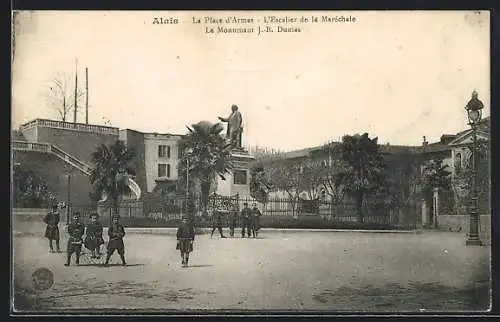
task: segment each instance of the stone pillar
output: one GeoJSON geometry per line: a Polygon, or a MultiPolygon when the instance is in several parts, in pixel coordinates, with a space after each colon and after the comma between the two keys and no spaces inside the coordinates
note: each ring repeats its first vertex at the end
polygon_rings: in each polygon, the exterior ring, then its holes
{"type": "Polygon", "coordinates": [[[434,228],[438,228],[438,224],[439,208],[439,188],[434,188],[433,193],[433,224],[434,228]]]}
{"type": "Polygon", "coordinates": [[[247,152],[249,151],[237,149],[231,153],[231,159],[234,167],[230,174],[225,175],[225,180],[218,178],[216,194],[224,196],[233,196],[238,194],[240,199],[250,199],[250,163],[256,159],[247,152]]]}
{"type": "Polygon", "coordinates": [[[422,199],[421,210],[421,221],[422,227],[426,227],[426,224],[427,226],[429,220],[428,213],[427,203],[425,199],[425,198],[422,199]]]}

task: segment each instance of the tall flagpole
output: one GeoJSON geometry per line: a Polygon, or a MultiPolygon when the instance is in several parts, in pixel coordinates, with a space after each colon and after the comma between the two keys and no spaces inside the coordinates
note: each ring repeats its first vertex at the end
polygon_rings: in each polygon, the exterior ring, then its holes
{"type": "Polygon", "coordinates": [[[88,69],[86,66],[85,70],[86,74],[86,114],[85,112],[86,118],[86,124],[88,124],[88,99],[89,101],[88,94],[88,69]]]}
{"type": "Polygon", "coordinates": [[[75,69],[75,84],[74,101],[74,123],[78,122],[77,121],[77,113],[78,105],[77,107],[78,89],[78,85],[77,68],[77,64],[78,62],[76,58],[75,69]]]}

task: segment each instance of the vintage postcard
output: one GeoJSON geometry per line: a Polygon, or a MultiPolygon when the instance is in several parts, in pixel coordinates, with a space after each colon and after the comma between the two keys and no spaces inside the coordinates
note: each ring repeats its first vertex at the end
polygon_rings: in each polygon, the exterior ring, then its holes
{"type": "Polygon", "coordinates": [[[488,312],[491,304],[490,109],[490,12],[484,11],[14,11],[12,31],[11,225],[12,245],[11,313],[16,314],[216,313],[293,314],[488,312]]]}

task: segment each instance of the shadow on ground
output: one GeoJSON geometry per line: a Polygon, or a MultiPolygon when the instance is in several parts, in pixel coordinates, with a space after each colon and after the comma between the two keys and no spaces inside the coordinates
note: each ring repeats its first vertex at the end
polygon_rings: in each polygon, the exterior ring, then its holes
{"type": "Polygon", "coordinates": [[[124,266],[122,264],[118,263],[108,264],[107,266],[102,263],[84,263],[82,264],[76,265],[72,265],[72,267],[113,267],[118,266],[123,267],[129,267],[144,266],[144,264],[127,264],[124,266]]]}
{"type": "Polygon", "coordinates": [[[121,296],[127,296],[135,298],[139,301],[147,299],[159,299],[164,302],[177,302],[183,300],[191,300],[198,293],[191,288],[178,289],[168,288],[158,288],[154,285],[150,284],[129,282],[123,281],[112,284],[112,288],[107,284],[94,285],[85,281],[81,281],[78,286],[72,285],[65,285],[62,287],[63,291],[53,295],[41,297],[34,293],[26,290],[20,287],[15,287],[15,298],[14,305],[16,311],[44,312],[66,310],[66,308],[61,308],[56,302],[74,297],[84,298],[88,296],[103,295],[111,294],[121,296]]]}
{"type": "Polygon", "coordinates": [[[326,290],[318,294],[313,295],[313,299],[318,302],[325,304],[331,304],[340,310],[353,310],[352,303],[361,301],[368,305],[362,310],[367,311],[396,311],[403,312],[448,311],[485,311],[489,309],[489,300],[490,296],[489,285],[484,285],[472,286],[468,288],[456,288],[443,285],[436,283],[411,283],[405,286],[395,283],[391,283],[382,287],[378,287],[371,285],[367,285],[362,288],[351,288],[343,286],[335,290],[326,290]]]}

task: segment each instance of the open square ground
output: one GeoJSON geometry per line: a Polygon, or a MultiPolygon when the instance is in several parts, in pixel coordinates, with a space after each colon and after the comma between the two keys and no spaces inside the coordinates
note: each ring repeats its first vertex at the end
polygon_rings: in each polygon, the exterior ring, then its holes
{"type": "MultiPolygon", "coordinates": [[[[152,311],[232,310],[325,311],[375,311],[379,312],[408,311],[464,311],[487,310],[489,305],[490,247],[465,247],[465,235],[458,233],[425,232],[421,234],[407,233],[389,233],[278,231],[262,231],[258,239],[227,238],[211,237],[206,234],[197,236],[189,267],[182,269],[173,231],[165,234],[128,233],[125,239],[128,266],[111,265],[107,268],[83,258],[81,266],[64,267],[65,253],[48,253],[47,240],[38,235],[15,233],[14,238],[14,268],[17,310],[63,311],[80,310],[141,310],[152,311]],[[43,266],[54,273],[54,284],[49,290],[38,291],[33,288],[31,274],[43,266]]],[[[61,246],[64,251],[66,239],[61,239],[61,246]]],[[[113,260],[117,264],[120,258],[115,254],[113,260]]]]}

